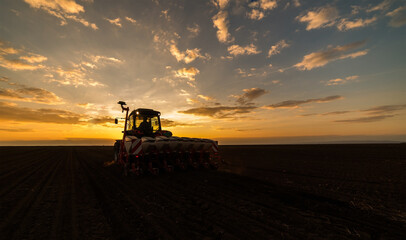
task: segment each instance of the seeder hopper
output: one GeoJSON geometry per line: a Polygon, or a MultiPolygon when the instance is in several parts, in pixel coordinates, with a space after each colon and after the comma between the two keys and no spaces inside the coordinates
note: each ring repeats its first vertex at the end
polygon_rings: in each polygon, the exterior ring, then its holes
{"type": "MultiPolygon", "coordinates": [[[[160,118],[160,112],[149,109],[145,109],[141,108],[134,110],[129,114],[129,107],[126,107],[126,102],[120,101],[122,112],[126,112],[123,136],[122,140],[116,140],[114,147],[114,159],[116,163],[122,167],[125,175],[130,172],[136,175],[147,173],[154,175],[158,175],[161,170],[168,172],[172,172],[176,169],[186,170],[191,168],[194,169],[204,168],[209,169],[217,169],[219,164],[218,145],[217,141],[207,139],[180,137],[174,137],[170,131],[162,130],[160,118]]],[[[118,119],[116,119],[116,124],[118,123],[118,119]]]]}

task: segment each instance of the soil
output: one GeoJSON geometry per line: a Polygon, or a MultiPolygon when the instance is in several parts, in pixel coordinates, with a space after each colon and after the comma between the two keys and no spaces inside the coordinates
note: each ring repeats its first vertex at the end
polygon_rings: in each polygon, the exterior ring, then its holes
{"type": "Polygon", "coordinates": [[[406,175],[406,144],[388,144],[366,145],[352,145],[220,146],[220,152],[224,163],[219,170],[190,170],[152,176],[123,176],[120,169],[112,163],[113,147],[0,147],[0,239],[403,239],[406,234],[406,175]]]}

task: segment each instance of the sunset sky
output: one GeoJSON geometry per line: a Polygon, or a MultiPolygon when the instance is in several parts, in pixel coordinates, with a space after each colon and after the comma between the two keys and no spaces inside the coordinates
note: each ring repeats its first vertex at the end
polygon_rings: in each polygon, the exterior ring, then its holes
{"type": "Polygon", "coordinates": [[[161,111],[163,128],[172,131],[175,136],[213,138],[224,144],[285,143],[344,141],[406,141],[406,2],[401,0],[358,1],[250,0],[200,0],[186,1],[155,0],[119,1],[87,0],[0,0],[0,145],[49,144],[109,144],[121,137],[123,122],[115,126],[114,117],[123,117],[118,101],[126,101],[130,108],[150,108],[161,111]]]}

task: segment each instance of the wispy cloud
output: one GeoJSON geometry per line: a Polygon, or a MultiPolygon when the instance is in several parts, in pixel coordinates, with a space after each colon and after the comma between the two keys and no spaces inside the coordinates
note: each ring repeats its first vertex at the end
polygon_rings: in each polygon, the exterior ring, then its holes
{"type": "Polygon", "coordinates": [[[331,26],[335,24],[335,20],[339,17],[338,9],[332,6],[325,6],[323,7],[317,8],[313,10],[308,11],[304,14],[300,15],[296,18],[299,22],[306,23],[307,23],[306,31],[307,30],[309,30],[331,26]]]}
{"type": "Polygon", "coordinates": [[[203,95],[199,94],[201,95],[198,95],[198,97],[206,101],[214,101],[215,99],[211,97],[203,95]]]}
{"type": "Polygon", "coordinates": [[[279,54],[281,50],[290,46],[290,44],[289,44],[284,40],[282,40],[278,42],[277,41],[276,45],[271,46],[268,52],[268,58],[272,56],[273,55],[279,54]]]}
{"type": "Polygon", "coordinates": [[[367,10],[366,8],[366,12],[370,12],[379,11],[387,10],[392,4],[393,1],[391,0],[383,0],[382,2],[374,6],[370,7],[367,10]]]}
{"type": "Polygon", "coordinates": [[[45,67],[44,65],[36,64],[47,60],[47,58],[38,54],[31,53],[26,51],[22,49],[18,49],[8,46],[5,42],[0,41],[0,66],[14,71],[25,70],[35,70],[40,69],[45,67]],[[16,54],[21,54],[16,60],[16,54]]]}
{"type": "Polygon", "coordinates": [[[241,95],[234,95],[232,96],[236,98],[236,102],[242,105],[253,104],[252,101],[270,92],[266,90],[261,88],[251,88],[249,89],[243,89],[243,92],[245,92],[241,95]]]}
{"type": "Polygon", "coordinates": [[[359,18],[354,20],[350,20],[345,18],[341,19],[337,24],[337,28],[341,31],[343,31],[356,28],[364,27],[376,21],[378,19],[375,16],[368,19],[363,19],[359,18]]]}
{"type": "Polygon", "coordinates": [[[229,118],[237,115],[242,114],[248,113],[257,108],[258,107],[252,106],[220,106],[216,107],[204,107],[192,108],[187,110],[181,111],[179,111],[179,113],[196,115],[197,116],[202,116],[214,118],[229,118]]]}
{"type": "Polygon", "coordinates": [[[85,117],[83,114],[79,114],[64,110],[43,108],[37,109],[25,108],[27,107],[12,106],[9,104],[4,102],[0,102],[0,119],[2,120],[22,122],[34,122],[47,123],[70,124],[78,124],[82,122],[81,119],[85,117]]]}
{"type": "Polygon", "coordinates": [[[137,22],[136,20],[130,17],[126,16],[125,19],[130,22],[134,24],[137,22]]]}
{"type": "Polygon", "coordinates": [[[71,67],[60,67],[62,66],[54,67],[48,67],[47,69],[48,73],[45,75],[49,82],[56,82],[61,85],[71,85],[76,87],[81,86],[101,87],[106,85],[102,83],[93,79],[90,74],[95,71],[94,70],[107,65],[108,64],[120,64],[124,61],[114,57],[110,57],[99,55],[84,55],[85,59],[81,62],[76,64],[73,62],[71,67]]]}
{"type": "Polygon", "coordinates": [[[108,116],[98,116],[76,113],[71,111],[51,108],[41,108],[37,109],[25,107],[21,107],[15,104],[10,103],[6,102],[0,102],[0,120],[10,121],[17,122],[31,122],[44,123],[67,124],[78,124],[82,125],[95,124],[102,125],[106,126],[105,123],[111,123],[111,126],[113,126],[114,121],[112,117],[108,116]]]}
{"type": "Polygon", "coordinates": [[[121,20],[120,18],[111,19],[107,18],[104,19],[106,20],[112,24],[117,26],[121,28],[122,27],[121,20]]]}
{"type": "Polygon", "coordinates": [[[33,8],[45,10],[49,14],[55,16],[61,20],[61,25],[67,25],[67,19],[69,19],[80,23],[97,31],[98,27],[94,23],[90,23],[78,15],[81,13],[85,12],[84,7],[73,0],[23,0],[33,8]]]}
{"type": "Polygon", "coordinates": [[[360,111],[365,112],[370,115],[374,115],[391,113],[403,110],[406,110],[406,104],[402,104],[398,105],[388,105],[378,106],[362,110],[360,111]]]}
{"type": "Polygon", "coordinates": [[[170,45],[170,53],[175,57],[178,62],[182,61],[186,63],[187,64],[192,62],[196,59],[198,58],[203,59],[209,59],[210,57],[207,53],[204,57],[200,52],[201,50],[197,48],[191,49],[185,49],[187,50],[183,52],[179,50],[175,44],[174,43],[170,45]]]}
{"type": "Polygon", "coordinates": [[[22,87],[18,89],[4,88],[0,88],[0,99],[12,100],[16,101],[31,102],[47,104],[59,104],[63,103],[61,98],[60,98],[52,92],[49,91],[41,88],[29,87],[22,87]]]}
{"type": "Polygon", "coordinates": [[[263,108],[269,109],[284,108],[298,108],[300,104],[301,105],[311,103],[320,103],[331,102],[331,101],[343,99],[344,98],[338,95],[332,95],[334,96],[330,96],[321,98],[317,98],[302,100],[289,100],[265,106],[263,108]]]}
{"type": "Polygon", "coordinates": [[[175,75],[176,77],[188,79],[189,81],[193,81],[195,80],[195,76],[201,72],[196,68],[194,67],[190,67],[188,68],[182,68],[175,71],[175,75]]]}
{"type": "Polygon", "coordinates": [[[357,110],[349,110],[337,111],[322,113],[314,113],[304,114],[300,116],[324,116],[341,115],[351,113],[361,113],[367,115],[367,116],[335,120],[335,122],[350,123],[366,123],[379,121],[396,116],[398,112],[406,110],[406,104],[401,104],[397,105],[385,105],[373,107],[365,109],[357,110]]]}
{"type": "Polygon", "coordinates": [[[14,59],[10,60],[0,55],[0,66],[14,71],[25,70],[35,70],[44,68],[46,66],[40,65],[33,65],[25,62],[18,59],[14,59]]]}
{"type": "Polygon", "coordinates": [[[47,57],[39,55],[40,54],[30,54],[30,56],[21,56],[20,59],[24,60],[29,63],[38,63],[43,62],[47,60],[47,57]]]}
{"type": "Polygon", "coordinates": [[[359,42],[354,42],[346,45],[333,47],[329,47],[327,50],[316,52],[314,52],[304,56],[302,61],[293,66],[301,70],[310,70],[314,68],[321,67],[327,64],[332,61],[348,58],[354,58],[366,55],[368,52],[368,50],[364,50],[351,53],[347,53],[350,51],[358,48],[364,45],[366,41],[357,41],[359,42]]]}
{"type": "Polygon", "coordinates": [[[390,26],[395,27],[400,27],[406,24],[406,6],[401,6],[390,12],[385,15],[391,17],[391,19],[389,23],[390,26]]]}
{"type": "Polygon", "coordinates": [[[257,48],[254,44],[250,43],[252,44],[246,46],[232,45],[227,48],[229,54],[236,56],[241,55],[253,55],[261,53],[261,51],[257,50],[257,48]]]}
{"type": "Polygon", "coordinates": [[[0,128],[0,131],[5,132],[14,132],[12,133],[21,132],[31,132],[35,131],[33,129],[23,128],[11,128],[13,129],[9,128],[0,128]]]}
{"type": "Polygon", "coordinates": [[[195,126],[195,124],[186,123],[172,120],[167,119],[163,118],[161,118],[161,122],[162,128],[171,127],[177,127],[181,126],[179,127],[195,126]]]}
{"type": "Polygon", "coordinates": [[[379,121],[396,116],[394,115],[380,115],[378,116],[362,117],[358,118],[348,119],[339,120],[335,120],[335,122],[346,123],[366,123],[379,121]]]}
{"type": "Polygon", "coordinates": [[[332,86],[337,85],[341,85],[346,83],[350,81],[353,81],[359,78],[359,76],[355,75],[353,76],[349,76],[345,78],[339,78],[328,80],[329,81],[325,82],[325,85],[332,86]]]}
{"type": "Polygon", "coordinates": [[[187,29],[191,34],[191,37],[197,37],[199,35],[200,31],[200,26],[198,24],[194,23],[192,26],[188,26],[187,29]]]}

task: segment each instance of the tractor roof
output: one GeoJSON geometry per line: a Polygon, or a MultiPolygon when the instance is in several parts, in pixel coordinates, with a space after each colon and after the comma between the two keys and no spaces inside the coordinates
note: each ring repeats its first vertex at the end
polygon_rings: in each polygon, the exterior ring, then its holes
{"type": "Polygon", "coordinates": [[[139,108],[134,110],[133,110],[130,115],[139,115],[156,116],[160,116],[160,112],[156,111],[152,109],[139,108]]]}

